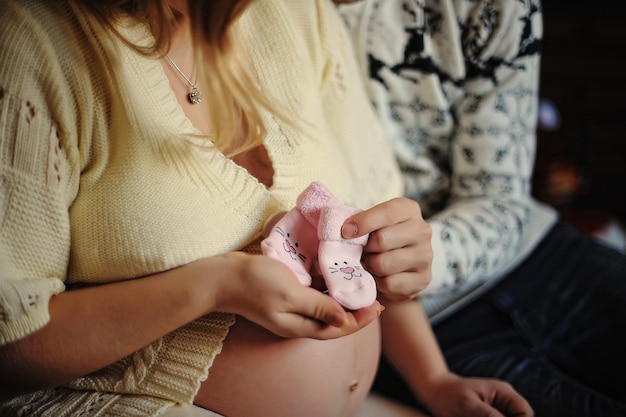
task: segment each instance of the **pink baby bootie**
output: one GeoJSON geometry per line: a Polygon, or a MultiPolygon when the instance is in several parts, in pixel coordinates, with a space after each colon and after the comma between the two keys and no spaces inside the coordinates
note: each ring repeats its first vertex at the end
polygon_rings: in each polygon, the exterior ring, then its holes
{"type": "Polygon", "coordinates": [[[317,226],[322,208],[331,205],[340,205],[339,201],[320,182],[312,182],[299,196],[295,207],[284,215],[272,228],[268,235],[261,243],[262,253],[285,263],[296,275],[301,283],[306,286],[310,286],[312,280],[310,273],[312,263],[317,257],[319,240],[317,234],[317,226]]]}
{"type": "Polygon", "coordinates": [[[329,206],[322,209],[318,225],[318,236],[319,240],[318,257],[319,264],[330,296],[336,300],[346,308],[351,310],[355,310],[372,305],[376,301],[377,291],[373,276],[363,268],[360,261],[363,249],[367,242],[369,235],[362,236],[352,239],[344,239],[341,234],[341,228],[346,219],[361,211],[356,209],[344,206],[329,206]]]}
{"type": "Polygon", "coordinates": [[[311,267],[312,262],[316,256],[318,241],[315,227],[308,222],[296,208],[294,208],[285,214],[273,227],[270,233],[261,243],[261,249],[263,254],[278,260],[287,265],[296,275],[300,283],[306,286],[310,286],[312,279],[309,272],[311,267]]]}

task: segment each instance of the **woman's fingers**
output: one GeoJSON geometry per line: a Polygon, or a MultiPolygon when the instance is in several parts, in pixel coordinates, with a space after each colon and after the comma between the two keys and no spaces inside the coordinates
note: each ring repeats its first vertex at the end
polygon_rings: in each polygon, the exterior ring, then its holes
{"type": "Polygon", "coordinates": [[[294,306],[299,306],[290,311],[279,312],[277,320],[279,328],[274,332],[285,337],[308,337],[318,339],[330,339],[344,336],[355,332],[369,324],[379,316],[383,308],[378,301],[368,307],[353,311],[346,311],[334,300],[328,296],[310,288],[302,288],[309,291],[303,291],[304,296],[299,300],[294,300],[294,306]]]}

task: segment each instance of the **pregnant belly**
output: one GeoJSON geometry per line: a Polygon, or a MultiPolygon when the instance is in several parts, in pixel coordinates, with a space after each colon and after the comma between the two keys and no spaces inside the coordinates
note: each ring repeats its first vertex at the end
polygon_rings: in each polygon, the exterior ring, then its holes
{"type": "Polygon", "coordinates": [[[369,391],[377,368],[380,352],[380,328],[377,320],[355,334],[337,339],[323,341],[308,339],[287,339],[278,337],[239,316],[237,322],[231,329],[221,352],[216,358],[210,370],[207,380],[203,382],[195,400],[195,404],[229,417],[279,417],[283,416],[314,417],[345,417],[353,415],[369,391]]]}

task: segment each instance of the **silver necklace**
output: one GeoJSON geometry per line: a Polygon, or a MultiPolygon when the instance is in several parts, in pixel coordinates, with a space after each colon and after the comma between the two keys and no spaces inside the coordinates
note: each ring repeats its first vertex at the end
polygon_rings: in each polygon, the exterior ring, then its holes
{"type": "Polygon", "coordinates": [[[171,64],[176,70],[185,80],[190,86],[192,90],[187,96],[189,101],[193,104],[197,104],[202,102],[202,93],[196,88],[197,78],[193,84],[190,80],[174,62],[167,53],[165,55],[166,57],[171,64]]]}

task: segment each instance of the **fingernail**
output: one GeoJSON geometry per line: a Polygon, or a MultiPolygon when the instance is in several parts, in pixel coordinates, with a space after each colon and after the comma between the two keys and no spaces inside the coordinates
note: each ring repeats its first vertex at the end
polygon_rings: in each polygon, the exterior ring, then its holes
{"type": "Polygon", "coordinates": [[[356,224],[351,222],[352,223],[347,223],[342,226],[342,234],[344,238],[350,238],[356,236],[358,232],[358,228],[357,228],[356,224]]]}
{"type": "Polygon", "coordinates": [[[380,307],[378,311],[377,310],[377,315],[380,316],[385,309],[385,306],[384,305],[380,305],[380,307]]]}

